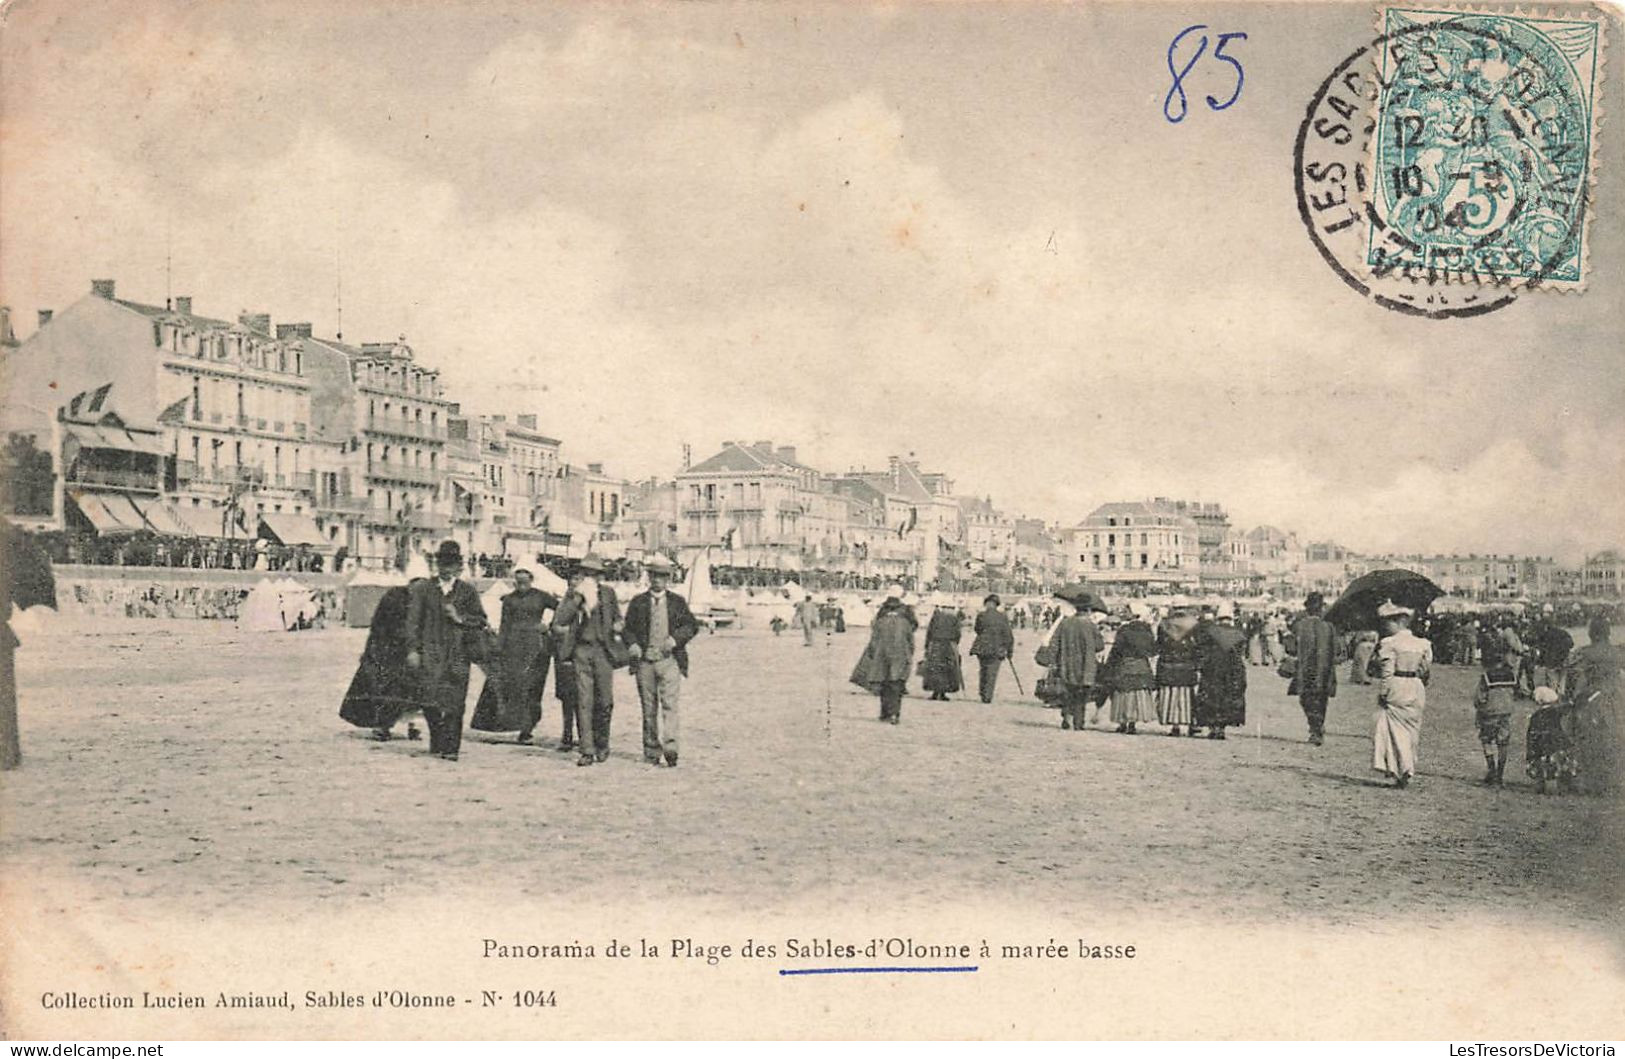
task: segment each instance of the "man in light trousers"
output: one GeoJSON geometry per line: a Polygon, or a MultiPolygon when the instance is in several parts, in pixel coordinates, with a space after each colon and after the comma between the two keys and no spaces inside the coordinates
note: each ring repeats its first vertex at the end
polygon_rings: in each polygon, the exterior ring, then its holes
{"type": "Polygon", "coordinates": [[[681,683],[688,670],[687,644],[698,631],[698,625],[683,597],[668,590],[672,572],[670,562],[658,554],[643,562],[651,587],[628,604],[623,633],[634,660],[633,667],[642,708],[644,756],[647,763],[676,767],[679,759],[679,707],[681,683]]]}

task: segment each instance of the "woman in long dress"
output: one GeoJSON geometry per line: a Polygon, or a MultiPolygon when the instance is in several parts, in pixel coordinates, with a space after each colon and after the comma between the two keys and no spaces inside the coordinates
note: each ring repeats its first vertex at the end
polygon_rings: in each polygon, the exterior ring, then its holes
{"type": "Polygon", "coordinates": [[[1198,660],[1196,646],[1190,634],[1196,626],[1196,616],[1189,607],[1179,607],[1162,623],[1158,633],[1158,659],[1155,676],[1157,697],[1156,710],[1159,723],[1170,726],[1169,735],[1179,736],[1184,725],[1193,736],[1197,730],[1193,723],[1198,660]]]}
{"type": "Polygon", "coordinates": [[[923,663],[924,687],[933,701],[947,701],[949,694],[958,692],[964,686],[958,647],[963,631],[963,619],[947,600],[938,598],[926,629],[923,663]]]}
{"type": "Polygon", "coordinates": [[[1371,674],[1378,680],[1378,706],[1374,736],[1373,768],[1394,779],[1396,788],[1407,788],[1414,773],[1432,661],[1432,644],[1410,631],[1411,609],[1386,601],[1378,609],[1377,614],[1384,627],[1384,636],[1378,644],[1371,663],[1371,674]]]}
{"type": "Polygon", "coordinates": [[[1152,662],[1157,650],[1157,639],[1149,624],[1141,619],[1137,611],[1131,610],[1126,621],[1118,628],[1107,662],[1111,683],[1111,718],[1120,734],[1137,734],[1137,724],[1141,721],[1151,722],[1157,719],[1154,690],[1155,684],[1152,662]]]}
{"type": "Polygon", "coordinates": [[[1219,603],[1212,620],[1202,621],[1193,633],[1198,653],[1198,683],[1193,720],[1196,726],[1207,729],[1208,739],[1225,740],[1227,727],[1244,727],[1246,720],[1247,658],[1247,636],[1233,624],[1233,612],[1229,601],[1219,603]]]}

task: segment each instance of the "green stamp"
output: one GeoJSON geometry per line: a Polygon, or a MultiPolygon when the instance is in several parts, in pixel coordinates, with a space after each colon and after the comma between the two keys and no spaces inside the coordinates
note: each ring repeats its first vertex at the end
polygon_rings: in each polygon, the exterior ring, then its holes
{"type": "Polygon", "coordinates": [[[1602,45],[1600,23],[1591,19],[1443,9],[1386,8],[1383,13],[1383,42],[1377,57],[1377,94],[1372,146],[1372,186],[1365,265],[1377,277],[1398,273],[1435,280],[1454,276],[1485,284],[1572,289],[1582,287],[1587,266],[1586,235],[1602,45]]]}

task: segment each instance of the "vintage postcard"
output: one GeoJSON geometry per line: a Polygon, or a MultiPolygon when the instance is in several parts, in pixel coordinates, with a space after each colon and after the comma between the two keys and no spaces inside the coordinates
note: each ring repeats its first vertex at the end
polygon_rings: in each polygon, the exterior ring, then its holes
{"type": "Polygon", "coordinates": [[[0,1035],[10,1040],[798,1038],[1372,1039],[1593,1043],[1625,1037],[1625,645],[1625,152],[1618,6],[1585,3],[715,2],[12,0],[0,8],[0,606],[0,1035]]]}

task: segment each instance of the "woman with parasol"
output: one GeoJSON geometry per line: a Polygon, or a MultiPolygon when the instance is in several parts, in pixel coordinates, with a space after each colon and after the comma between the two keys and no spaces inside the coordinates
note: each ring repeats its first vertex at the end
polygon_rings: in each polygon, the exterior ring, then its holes
{"type": "Polygon", "coordinates": [[[1325,619],[1341,630],[1380,628],[1382,635],[1369,664],[1368,675],[1377,679],[1379,708],[1375,722],[1373,768],[1393,778],[1398,789],[1407,787],[1414,773],[1421,726],[1433,656],[1431,643],[1411,632],[1411,622],[1416,613],[1427,608],[1443,591],[1429,579],[1412,571],[1384,568],[1356,579],[1326,613],[1325,619]]]}
{"type": "Polygon", "coordinates": [[[1373,767],[1394,779],[1396,788],[1406,788],[1413,776],[1432,661],[1432,644],[1411,632],[1412,609],[1386,600],[1375,612],[1385,628],[1370,666],[1378,680],[1378,712],[1375,725],[1373,767]]]}

